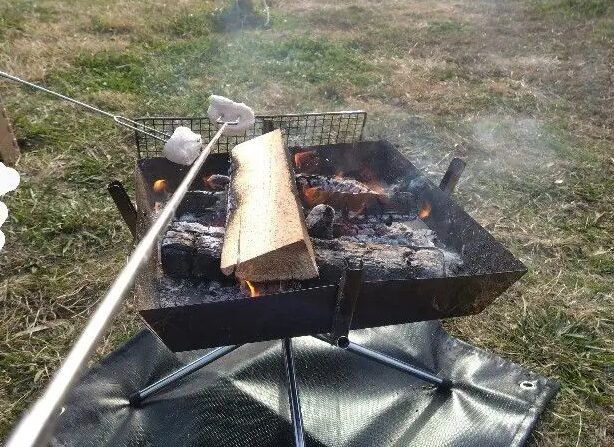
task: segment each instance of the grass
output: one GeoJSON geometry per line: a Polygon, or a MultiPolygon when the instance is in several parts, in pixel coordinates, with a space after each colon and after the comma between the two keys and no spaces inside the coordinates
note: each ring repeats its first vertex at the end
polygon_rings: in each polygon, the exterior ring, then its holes
{"type": "MultiPolygon", "coordinates": [[[[481,315],[445,322],[456,335],[562,382],[561,392],[532,437],[532,446],[611,446],[612,442],[614,307],[614,178],[612,100],[605,92],[611,90],[613,12],[609,3],[601,0],[527,0],[515,2],[429,2],[416,0],[403,4],[295,2],[272,8],[270,27],[262,27],[262,16],[247,21],[222,3],[182,2],[180,7],[163,2],[75,1],[68,5],[58,1],[0,0],[0,66],[126,116],[149,114],[204,114],[209,94],[218,93],[245,101],[261,113],[363,108],[369,112],[368,136],[390,139],[434,179],[440,178],[451,156],[461,156],[469,162],[456,197],[473,216],[527,264],[529,273],[481,315]]],[[[118,178],[131,188],[134,151],[130,138],[104,119],[2,82],[0,92],[15,126],[22,153],[18,168],[24,178],[19,189],[3,198],[10,208],[10,218],[3,228],[8,240],[0,262],[0,439],[46,383],[79,332],[93,307],[124,261],[131,241],[104,189],[109,180],[118,178]]],[[[130,302],[97,353],[106,354],[140,327],[130,302]]]]}

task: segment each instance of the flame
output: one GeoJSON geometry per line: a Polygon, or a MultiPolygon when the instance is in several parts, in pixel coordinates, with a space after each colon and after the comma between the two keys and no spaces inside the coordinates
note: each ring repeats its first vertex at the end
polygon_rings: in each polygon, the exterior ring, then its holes
{"type": "Polygon", "coordinates": [[[377,177],[373,171],[370,167],[366,165],[361,165],[359,172],[360,177],[358,179],[370,189],[377,194],[381,195],[385,195],[385,190],[383,186],[377,179],[377,177]]]}
{"type": "Polygon", "coordinates": [[[159,179],[154,181],[153,186],[153,191],[157,193],[165,192],[167,188],[167,184],[166,180],[162,179],[159,179]]]}
{"type": "Polygon", "coordinates": [[[302,152],[299,152],[294,155],[294,163],[297,171],[301,173],[312,174],[318,173],[320,170],[320,160],[318,156],[315,151],[306,151],[302,152]]]}
{"type": "Polygon", "coordinates": [[[427,202],[424,202],[419,212],[418,213],[418,217],[422,219],[426,219],[430,214],[432,210],[432,206],[430,202],[426,201],[427,202]]]}
{"type": "Polygon", "coordinates": [[[257,297],[261,294],[260,293],[252,282],[248,280],[244,280],[244,282],[248,289],[251,297],[257,297]]]}

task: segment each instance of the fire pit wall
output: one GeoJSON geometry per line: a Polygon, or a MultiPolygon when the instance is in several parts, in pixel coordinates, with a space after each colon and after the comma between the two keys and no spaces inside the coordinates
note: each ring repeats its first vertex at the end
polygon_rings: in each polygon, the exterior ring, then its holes
{"type": "MultiPolygon", "coordinates": [[[[290,148],[291,155],[307,152],[316,157],[317,167],[307,165],[306,170],[329,176],[337,174],[369,171],[374,180],[389,191],[401,183],[411,190],[412,203],[407,205],[420,214],[419,225],[434,232],[439,244],[457,255],[460,261],[452,274],[421,277],[367,277],[359,295],[352,325],[353,329],[474,314],[480,312],[525,272],[525,267],[424,175],[387,141],[372,141],[297,148],[290,148]]],[[[337,287],[336,272],[302,284],[294,290],[250,298],[236,288],[228,287],[232,293],[210,295],[206,288],[167,280],[160,267],[159,254],[155,252],[137,282],[137,295],[141,314],[145,321],[173,351],[177,351],[326,332],[330,330],[337,287]]],[[[138,160],[136,170],[136,190],[138,213],[137,237],[145,232],[154,217],[162,199],[160,191],[154,191],[153,184],[160,179],[165,179],[165,189],[173,192],[188,169],[159,157],[138,160]]],[[[227,174],[229,169],[228,154],[211,154],[191,189],[202,189],[201,178],[216,174],[227,174]]]]}

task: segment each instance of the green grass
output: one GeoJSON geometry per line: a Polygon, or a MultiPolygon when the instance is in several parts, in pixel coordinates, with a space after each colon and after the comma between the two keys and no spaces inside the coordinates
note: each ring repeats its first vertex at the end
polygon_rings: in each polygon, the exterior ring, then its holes
{"type": "MultiPolygon", "coordinates": [[[[261,113],[363,108],[369,112],[367,135],[393,140],[413,161],[438,181],[452,155],[463,157],[469,163],[456,194],[466,209],[529,267],[529,274],[480,315],[445,322],[454,334],[562,382],[560,394],[534,434],[533,446],[605,446],[612,441],[607,416],[613,406],[611,378],[614,301],[614,162],[612,158],[612,103],[602,94],[612,87],[607,64],[611,55],[612,8],[604,1],[555,0],[481,4],[413,3],[367,7],[344,3],[272,7],[270,28],[263,28],[263,16],[241,17],[231,4],[187,3],[178,8],[161,2],[134,2],[128,11],[117,2],[77,0],[70,15],[58,0],[0,2],[0,64],[28,77],[31,65],[62,46],[63,53],[54,53],[37,81],[124,115],[203,115],[211,92],[245,101],[261,113]],[[74,37],[47,34],[52,25],[74,37]]],[[[10,208],[10,218],[3,228],[8,240],[0,262],[0,439],[44,386],[124,260],[132,242],[104,188],[109,180],[121,179],[130,189],[135,152],[130,137],[108,120],[2,82],[0,92],[14,124],[23,154],[18,166],[23,178],[21,188],[3,198],[10,208]]],[[[97,354],[106,354],[140,327],[130,302],[97,354]]]]}

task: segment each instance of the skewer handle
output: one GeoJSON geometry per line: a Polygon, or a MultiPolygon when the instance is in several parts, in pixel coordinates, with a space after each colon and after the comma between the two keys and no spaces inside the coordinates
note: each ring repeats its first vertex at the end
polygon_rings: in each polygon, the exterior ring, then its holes
{"type": "Polygon", "coordinates": [[[167,141],[170,136],[166,133],[156,129],[137,122],[119,115],[116,115],[75,99],[22,79],[2,71],[0,71],[0,77],[7,79],[54,96],[58,98],[72,103],[93,112],[113,119],[115,123],[123,127],[136,131],[163,142],[167,141]]]}

